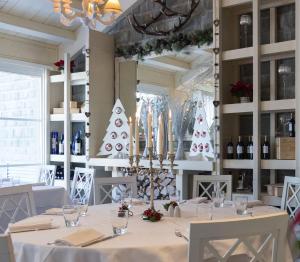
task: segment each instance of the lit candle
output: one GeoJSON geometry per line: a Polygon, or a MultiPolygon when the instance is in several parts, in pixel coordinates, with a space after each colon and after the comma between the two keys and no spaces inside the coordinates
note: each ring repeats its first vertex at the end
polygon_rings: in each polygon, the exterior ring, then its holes
{"type": "Polygon", "coordinates": [[[152,114],[150,106],[149,109],[147,120],[149,121],[147,121],[148,125],[148,147],[152,147],[153,146],[152,135],[152,114]]]}
{"type": "Polygon", "coordinates": [[[132,157],[133,155],[133,128],[132,119],[133,118],[129,117],[129,129],[130,127],[129,134],[129,142],[130,140],[129,147],[129,156],[132,157]]]}
{"type": "Polygon", "coordinates": [[[158,125],[157,146],[157,154],[162,155],[163,155],[164,143],[164,133],[163,118],[161,114],[159,117],[158,125]]]}
{"type": "Polygon", "coordinates": [[[170,109],[169,111],[169,115],[168,128],[168,132],[169,148],[169,154],[173,154],[174,152],[173,141],[172,126],[172,114],[170,109]]]}
{"type": "Polygon", "coordinates": [[[135,149],[136,147],[135,153],[138,157],[139,153],[139,119],[138,114],[136,111],[135,127],[135,149]]]}

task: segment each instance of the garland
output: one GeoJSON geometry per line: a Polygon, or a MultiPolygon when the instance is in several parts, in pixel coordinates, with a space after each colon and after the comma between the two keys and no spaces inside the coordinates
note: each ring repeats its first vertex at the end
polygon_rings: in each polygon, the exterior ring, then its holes
{"type": "Polygon", "coordinates": [[[212,27],[208,29],[195,31],[191,33],[184,34],[182,33],[175,35],[170,36],[172,37],[151,40],[144,45],[139,44],[137,43],[133,45],[122,47],[117,48],[115,53],[116,57],[123,57],[127,59],[137,55],[138,59],[143,60],[144,57],[151,54],[153,52],[158,55],[165,51],[165,50],[170,51],[180,51],[187,46],[197,46],[199,47],[205,44],[210,45],[213,40],[213,32],[212,27]]]}

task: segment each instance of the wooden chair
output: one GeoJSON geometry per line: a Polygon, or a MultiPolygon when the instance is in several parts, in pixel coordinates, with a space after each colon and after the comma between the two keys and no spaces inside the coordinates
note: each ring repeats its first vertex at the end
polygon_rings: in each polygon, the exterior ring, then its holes
{"type": "Polygon", "coordinates": [[[285,242],[288,223],[288,215],[284,212],[279,212],[279,213],[257,217],[239,218],[228,220],[217,221],[193,222],[190,224],[189,257],[189,262],[193,262],[216,261],[220,262],[239,261],[262,261],[281,262],[285,261],[284,257],[285,253],[285,242]],[[272,256],[271,254],[268,260],[264,255],[266,250],[270,251],[271,248],[272,256]],[[235,254],[241,244],[245,248],[240,254],[235,254]],[[209,255],[204,251],[209,251],[210,259],[205,259],[203,254],[209,255]],[[232,244],[227,250],[227,243],[232,243],[232,244]],[[257,242],[253,243],[253,236],[257,242]],[[224,244],[222,240],[226,241],[224,244]],[[252,241],[248,238],[251,237],[252,241]],[[220,247],[222,250],[220,253],[220,247]]]}
{"type": "Polygon", "coordinates": [[[0,189],[0,232],[5,232],[9,223],[13,223],[28,217],[34,216],[36,214],[32,191],[32,185],[21,185],[23,186],[4,187],[0,189]]]}
{"type": "Polygon", "coordinates": [[[0,233],[0,261],[3,262],[15,262],[15,258],[14,253],[13,246],[10,234],[6,234],[2,235],[0,233]]]}
{"type": "Polygon", "coordinates": [[[225,191],[225,196],[227,200],[231,200],[232,190],[232,176],[230,175],[194,175],[193,182],[193,198],[198,197],[208,197],[208,199],[212,199],[212,191],[216,191],[217,189],[221,191],[225,191]]]}
{"type": "Polygon", "coordinates": [[[137,181],[135,176],[128,176],[126,177],[116,177],[96,178],[95,181],[95,203],[97,204],[101,204],[110,202],[114,202],[118,201],[114,198],[114,190],[118,190],[121,192],[131,190],[132,194],[132,198],[137,196],[137,181]]]}
{"type": "MultiPolygon", "coordinates": [[[[94,177],[95,169],[91,168],[80,168],[76,167],[74,172],[74,176],[71,188],[70,198],[71,200],[75,200],[75,199],[82,203],[89,203],[91,194],[93,192],[94,182],[94,177]]],[[[95,202],[95,195],[93,201],[95,202]]]]}
{"type": "Polygon", "coordinates": [[[281,208],[282,210],[286,210],[289,214],[290,218],[294,219],[297,212],[300,206],[300,178],[296,177],[292,177],[286,176],[285,178],[283,191],[281,203],[281,208]]]}
{"type": "Polygon", "coordinates": [[[56,168],[58,168],[54,165],[46,165],[42,167],[41,168],[40,170],[39,181],[37,182],[41,183],[45,183],[45,185],[52,186],[54,186],[56,172],[56,168]]]}

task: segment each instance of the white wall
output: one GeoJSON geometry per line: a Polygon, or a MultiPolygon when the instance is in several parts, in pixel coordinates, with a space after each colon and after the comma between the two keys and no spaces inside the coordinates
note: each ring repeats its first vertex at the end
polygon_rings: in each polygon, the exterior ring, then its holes
{"type": "Polygon", "coordinates": [[[48,65],[52,66],[54,62],[58,59],[58,46],[48,44],[33,40],[5,34],[0,33],[0,57],[9,59],[22,61],[37,64],[48,65]]]}

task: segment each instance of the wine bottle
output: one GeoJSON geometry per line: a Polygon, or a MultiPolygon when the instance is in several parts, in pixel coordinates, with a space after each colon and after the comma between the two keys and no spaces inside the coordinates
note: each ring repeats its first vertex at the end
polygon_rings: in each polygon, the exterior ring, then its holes
{"type": "Polygon", "coordinates": [[[262,146],[262,159],[270,159],[270,145],[267,139],[267,136],[265,136],[264,142],[262,146]]]}
{"type": "Polygon", "coordinates": [[[226,151],[226,155],[227,159],[233,159],[234,157],[234,148],[231,137],[230,140],[228,144],[227,143],[226,151]]]}
{"type": "Polygon", "coordinates": [[[293,113],[291,113],[291,117],[289,121],[288,122],[288,127],[289,137],[295,137],[295,119],[293,117],[293,113]]]}
{"type": "Polygon", "coordinates": [[[58,154],[58,132],[54,131],[55,132],[51,132],[51,154],[58,154]]]}
{"type": "Polygon", "coordinates": [[[80,137],[80,132],[78,131],[75,137],[75,146],[74,151],[75,155],[82,155],[82,141],[80,137]]]}
{"type": "Polygon", "coordinates": [[[62,155],[64,154],[64,136],[65,135],[61,134],[61,138],[59,142],[59,154],[62,155]]]}
{"type": "Polygon", "coordinates": [[[247,145],[247,158],[249,159],[253,159],[253,147],[252,136],[249,136],[249,141],[247,145]]]}
{"type": "Polygon", "coordinates": [[[241,136],[238,137],[238,142],[236,148],[236,153],[237,159],[243,159],[244,157],[244,144],[243,144],[241,136]]]}

